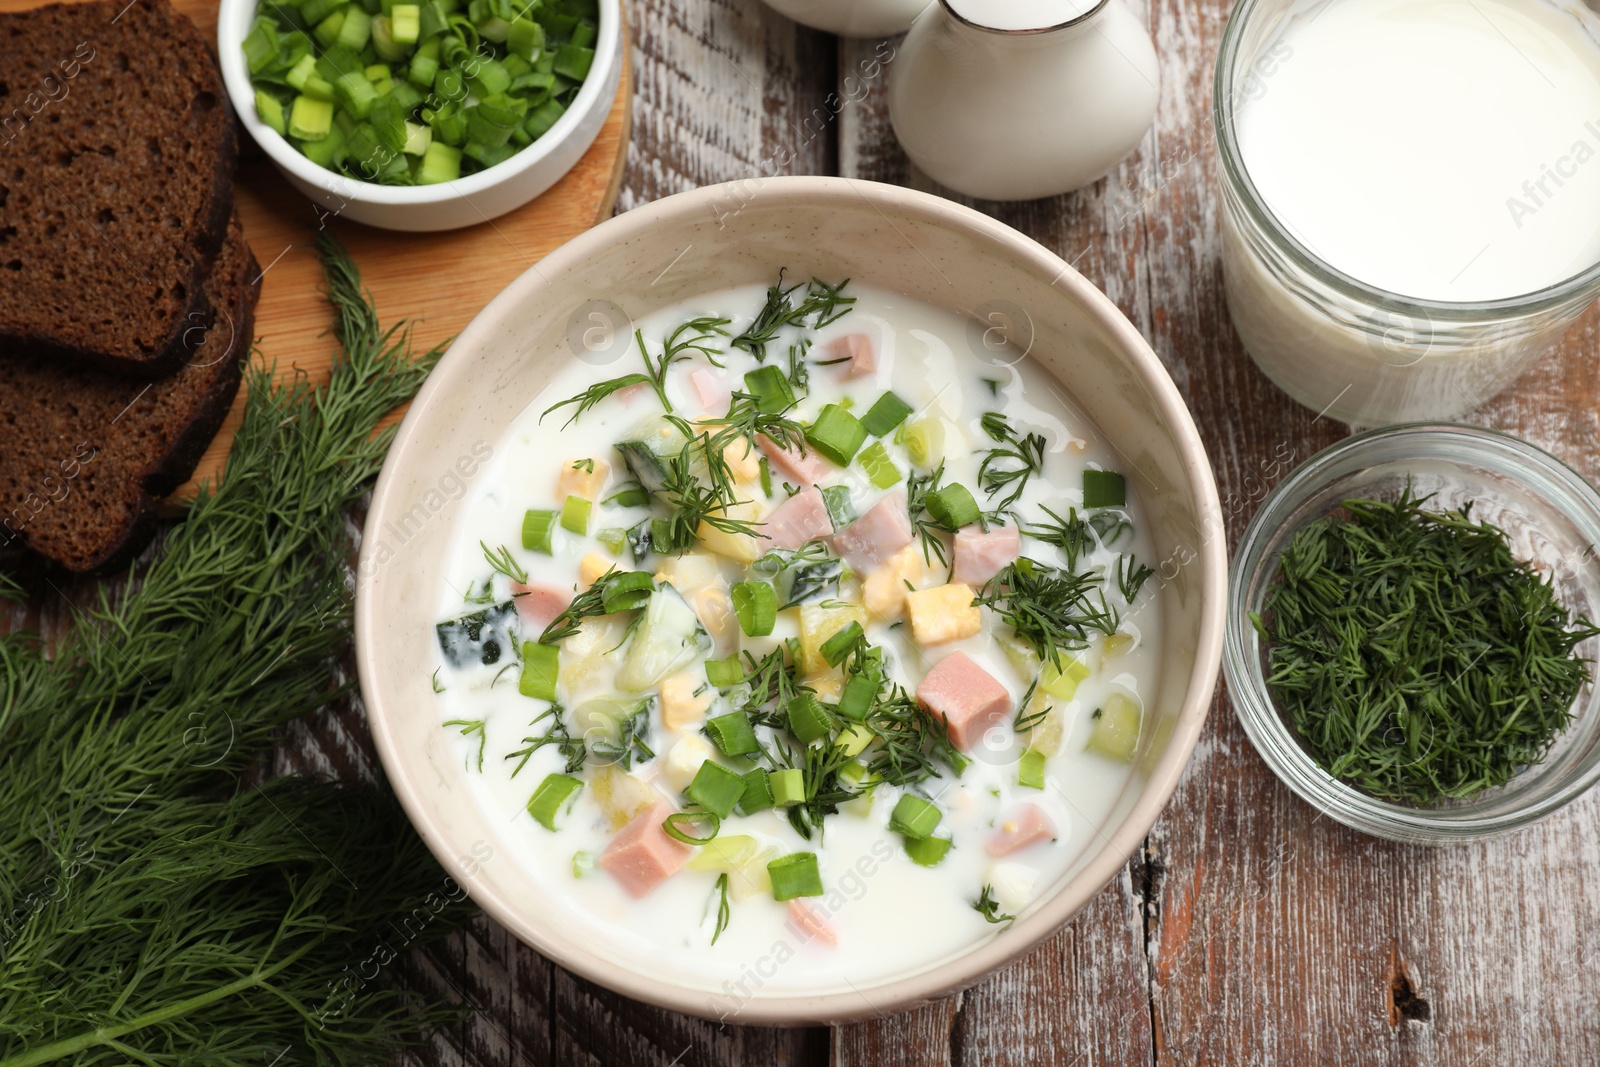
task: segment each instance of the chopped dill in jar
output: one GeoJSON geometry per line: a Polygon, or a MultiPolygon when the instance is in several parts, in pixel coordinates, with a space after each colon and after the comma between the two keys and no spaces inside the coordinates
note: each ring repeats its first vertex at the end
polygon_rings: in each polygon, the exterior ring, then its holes
{"type": "Polygon", "coordinates": [[[1571,718],[1571,705],[1590,678],[1590,665],[1575,648],[1600,631],[1583,615],[1572,619],[1547,578],[1513,556],[1503,529],[1470,518],[1471,504],[1454,511],[1432,511],[1408,489],[1397,501],[1344,500],[1343,513],[1320,518],[1296,534],[1282,556],[1261,613],[1250,616],[1267,647],[1268,689],[1315,762],[1335,777],[1377,799],[1420,806],[1467,798],[1505,783],[1525,767],[1539,763],[1571,718]]]}

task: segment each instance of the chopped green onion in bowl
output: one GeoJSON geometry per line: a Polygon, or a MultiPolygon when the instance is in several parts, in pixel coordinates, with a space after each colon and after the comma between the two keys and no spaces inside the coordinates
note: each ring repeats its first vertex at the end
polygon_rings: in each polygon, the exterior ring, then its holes
{"type": "Polygon", "coordinates": [[[315,164],[353,179],[396,187],[450,182],[501,163],[545,135],[571,106],[590,70],[599,28],[598,0],[541,0],[518,6],[507,0],[356,0],[290,0],[260,7],[242,47],[259,118],[315,164]]]}

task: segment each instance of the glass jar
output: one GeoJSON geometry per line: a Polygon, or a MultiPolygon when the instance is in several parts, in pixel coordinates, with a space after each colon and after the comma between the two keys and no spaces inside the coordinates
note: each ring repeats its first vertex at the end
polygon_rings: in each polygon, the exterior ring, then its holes
{"type": "MultiPolygon", "coordinates": [[[[1475,409],[1506,388],[1555,343],[1600,293],[1600,263],[1565,281],[1528,294],[1498,300],[1458,303],[1412,299],[1373,286],[1338,270],[1310,251],[1273,212],[1253,182],[1240,149],[1235,120],[1238,107],[1266,91],[1283,57],[1282,38],[1297,20],[1312,19],[1336,0],[1240,0],[1227,25],[1217,67],[1213,116],[1223,189],[1222,235],[1225,290],[1234,325],[1253,361],[1286,393],[1309,408],[1358,427],[1452,418],[1475,409]]],[[[1560,4],[1599,38],[1600,18],[1580,6],[1560,4]]],[[[1373,152],[1398,150],[1374,141],[1373,152]]]]}
{"type": "MultiPolygon", "coordinates": [[[[1571,721],[1540,764],[1528,767],[1504,785],[1467,800],[1416,808],[1375,799],[1334,778],[1316,763],[1276,705],[1266,681],[1266,649],[1250,615],[1262,612],[1284,550],[1303,527],[1338,510],[1343,499],[1396,499],[1408,484],[1417,495],[1434,494],[1429,507],[1447,511],[1471,504],[1473,519],[1490,521],[1506,533],[1512,554],[1552,578],[1558,599],[1572,614],[1600,620],[1600,566],[1593,546],[1600,545],[1600,494],[1574,471],[1541,449],[1503,433],[1459,425],[1414,424],[1374,430],[1342,441],[1305,462],[1268,496],[1241,540],[1230,574],[1230,602],[1225,631],[1224,670],[1230,702],[1256,749],[1281,780],[1306,801],[1339,822],[1377,836],[1414,844],[1460,843],[1515,830],[1556,812],[1600,782],[1600,691],[1591,679],[1573,704],[1571,721]]],[[[1593,663],[1600,639],[1589,639],[1576,650],[1593,663]]]]}

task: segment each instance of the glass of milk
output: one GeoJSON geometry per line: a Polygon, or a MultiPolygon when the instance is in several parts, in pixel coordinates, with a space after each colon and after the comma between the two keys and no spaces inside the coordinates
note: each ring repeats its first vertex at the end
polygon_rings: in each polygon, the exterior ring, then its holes
{"type": "Polygon", "coordinates": [[[1475,409],[1506,387],[1554,343],[1600,292],[1600,17],[1570,0],[1242,0],[1230,20],[1219,58],[1214,113],[1224,186],[1223,249],[1226,290],[1235,326],[1255,362],[1290,396],[1314,410],[1359,426],[1450,418],[1475,409]]]}

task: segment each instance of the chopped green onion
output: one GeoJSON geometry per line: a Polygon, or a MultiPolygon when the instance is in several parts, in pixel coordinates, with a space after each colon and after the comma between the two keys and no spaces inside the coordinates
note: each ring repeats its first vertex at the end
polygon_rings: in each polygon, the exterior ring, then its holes
{"type": "Polygon", "coordinates": [[[511,20],[508,31],[506,42],[508,53],[531,62],[537,59],[545,46],[545,34],[543,26],[530,19],[519,17],[511,20]]]}
{"type": "Polygon", "coordinates": [[[864,630],[858,621],[852,620],[826,640],[820,647],[820,652],[830,667],[837,667],[864,639],[864,630]]]}
{"type": "Polygon", "coordinates": [[[1043,790],[1045,786],[1045,769],[1046,757],[1043,752],[1033,749],[1028,749],[1023,753],[1019,763],[1018,782],[1021,787],[1043,790]]]}
{"type": "Polygon", "coordinates": [[[821,896],[824,892],[819,872],[816,853],[798,852],[770,861],[766,867],[772,882],[773,899],[781,902],[801,897],[821,896]]]}
{"type": "Polygon", "coordinates": [[[743,794],[745,783],[740,775],[711,760],[701,764],[694,778],[684,792],[688,799],[721,819],[727,817],[743,794]]]}
{"type": "Polygon", "coordinates": [[[593,502],[580,496],[569,495],[564,500],[560,516],[560,522],[563,528],[578,535],[587,535],[589,520],[593,502]]]}
{"type": "Polygon", "coordinates": [[[1126,488],[1124,476],[1120,473],[1104,470],[1086,469],[1083,473],[1083,503],[1086,508],[1115,507],[1124,506],[1126,502],[1126,488]]]}
{"type": "Polygon", "coordinates": [[[704,846],[686,861],[685,865],[689,870],[706,871],[724,871],[738,868],[756,855],[759,848],[757,841],[752,837],[744,835],[728,835],[718,837],[704,846]]]}
{"type": "Polygon", "coordinates": [[[774,630],[777,610],[776,593],[771,585],[764,581],[741,581],[732,586],[731,598],[735,613],[741,628],[746,636],[757,637],[769,636],[774,630]]]}
{"type": "Polygon", "coordinates": [[[746,674],[737,654],[723,659],[705,661],[705,669],[708,682],[718,688],[727,688],[739,684],[746,674]]]}
{"type": "Polygon", "coordinates": [[[561,773],[552,773],[537,787],[527,805],[527,811],[536,820],[552,832],[557,829],[555,822],[557,816],[571,807],[584,784],[580,779],[561,773]]]}
{"type": "Polygon", "coordinates": [[[264,124],[281,135],[288,135],[288,119],[281,101],[269,93],[259,89],[255,93],[255,104],[258,116],[264,124]]]}
{"type": "Polygon", "coordinates": [[[737,807],[739,814],[747,816],[774,807],[774,796],[770,785],[768,772],[756,768],[742,776],[745,786],[737,807]]]}
{"type": "Polygon", "coordinates": [[[595,855],[589,851],[581,850],[574,853],[571,866],[573,878],[582,878],[593,872],[595,865],[595,855]]]}
{"type": "Polygon", "coordinates": [[[944,528],[953,530],[978,522],[980,517],[980,511],[970,491],[959,483],[953,483],[927,495],[925,505],[928,515],[944,528]]]}
{"type": "Polygon", "coordinates": [[[867,437],[867,432],[861,421],[837,404],[829,404],[824,407],[814,423],[806,431],[806,439],[818,452],[840,466],[848,466],[867,437]]]}
{"type": "Polygon", "coordinates": [[[554,702],[556,698],[556,690],[559,674],[559,650],[556,646],[526,641],[523,645],[523,660],[521,676],[519,682],[519,692],[525,696],[554,702]]]}
{"type": "Polygon", "coordinates": [[[350,71],[333,80],[334,99],[342,110],[358,120],[363,120],[369,117],[373,106],[380,95],[362,71],[350,71]]]}
{"type": "Polygon", "coordinates": [[[921,839],[929,837],[938,826],[942,818],[942,814],[936,805],[921,797],[908,793],[900,798],[892,812],[889,825],[890,829],[910,838],[921,839]]]}
{"type": "Polygon", "coordinates": [[[769,365],[747,372],[744,377],[746,392],[756,397],[758,410],[767,414],[779,414],[794,406],[796,399],[788,379],[778,367],[769,365]]]}
{"type": "Polygon", "coordinates": [[[315,99],[303,94],[296,97],[292,103],[287,125],[288,136],[306,141],[317,141],[328,137],[333,118],[333,106],[331,102],[315,99]]]}
{"type": "Polygon", "coordinates": [[[707,810],[706,812],[680,812],[667,816],[662,825],[663,831],[676,840],[689,845],[703,845],[715,839],[720,829],[720,818],[707,810]],[[701,826],[709,826],[709,832],[698,834],[693,832],[701,826]]]}
{"type": "Polygon", "coordinates": [[[436,140],[429,147],[424,155],[417,176],[417,184],[433,184],[456,180],[460,175],[461,150],[440,143],[436,140]]]}
{"type": "Polygon", "coordinates": [[[813,694],[804,692],[791,699],[786,710],[791,732],[801,744],[806,745],[826,737],[833,727],[832,719],[813,694]]]}
{"type": "Polygon", "coordinates": [[[420,6],[415,4],[394,4],[389,10],[389,14],[392,40],[397,44],[408,45],[417,43],[420,35],[421,22],[420,15],[420,6]]]}
{"type": "Polygon", "coordinates": [[[642,571],[627,571],[614,574],[606,581],[602,591],[602,606],[607,614],[645,607],[654,590],[654,578],[650,573],[642,571]]]}
{"type": "Polygon", "coordinates": [[[263,17],[257,17],[242,44],[248,68],[251,74],[257,74],[278,58],[279,44],[273,21],[263,17]]]}
{"type": "Polygon", "coordinates": [[[938,865],[950,850],[952,843],[950,838],[929,837],[921,839],[911,838],[904,838],[905,852],[913,862],[925,867],[933,867],[938,865]]]}
{"type": "Polygon", "coordinates": [[[736,711],[708,719],[704,725],[705,732],[724,755],[731,757],[756,753],[762,748],[744,711],[736,711]]]}
{"type": "Polygon", "coordinates": [[[845,685],[836,709],[841,717],[858,722],[864,721],[876,700],[877,694],[881,686],[879,679],[865,674],[852,675],[845,685]]]}
{"type": "Polygon", "coordinates": [[[862,451],[858,457],[858,461],[874,487],[881,489],[888,489],[903,480],[903,474],[891,459],[885,446],[881,441],[877,441],[862,451]]]}
{"type": "Polygon", "coordinates": [[[844,485],[823,487],[820,491],[832,525],[837,530],[849,525],[856,517],[849,487],[844,485]]]}
{"type": "Polygon", "coordinates": [[[562,46],[557,50],[553,73],[580,83],[588,75],[594,56],[594,50],[568,44],[562,46]]]}
{"type": "Polygon", "coordinates": [[[913,409],[894,393],[890,391],[884,393],[867,412],[861,421],[868,433],[875,437],[884,437],[894,430],[908,417],[912,414],[913,409]]]}
{"type": "Polygon", "coordinates": [[[762,457],[759,463],[759,475],[760,485],[764,496],[770,498],[773,493],[773,484],[770,464],[766,457],[762,457]]]}
{"type": "Polygon", "coordinates": [[[336,40],[332,45],[358,52],[365,48],[370,36],[372,17],[359,4],[352,4],[344,9],[344,17],[336,40]]]}
{"type": "Polygon", "coordinates": [[[553,553],[553,531],[559,520],[559,514],[552,510],[530,510],[525,513],[522,529],[522,544],[524,549],[549,555],[553,553]]]}
{"type": "Polygon", "coordinates": [[[806,800],[803,772],[797,768],[789,768],[769,772],[768,783],[776,807],[791,807],[802,803],[806,800]]]}

